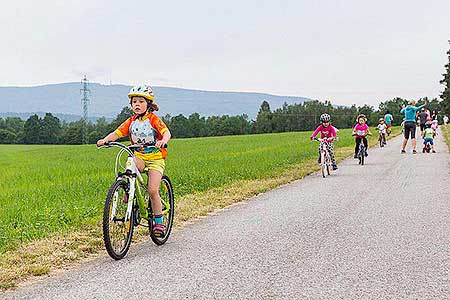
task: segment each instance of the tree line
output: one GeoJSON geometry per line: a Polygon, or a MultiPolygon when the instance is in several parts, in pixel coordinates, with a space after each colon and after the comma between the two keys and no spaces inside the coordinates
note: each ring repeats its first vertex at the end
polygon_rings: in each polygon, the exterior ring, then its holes
{"type": "MultiPolygon", "coordinates": [[[[377,125],[379,119],[388,111],[394,116],[393,125],[399,125],[404,117],[399,112],[402,104],[407,103],[406,99],[396,98],[379,104],[378,110],[369,105],[359,106],[335,106],[329,101],[322,102],[317,100],[291,105],[286,103],[281,107],[272,111],[268,102],[263,100],[255,121],[250,119],[247,115],[230,116],[226,115],[218,116],[202,117],[198,113],[194,113],[187,117],[181,114],[174,116],[166,115],[161,118],[166,124],[175,138],[182,138],[235,135],[294,131],[304,131],[313,130],[319,124],[320,115],[325,112],[331,115],[333,125],[338,128],[348,128],[354,126],[357,115],[363,113],[368,117],[368,125],[377,125]]],[[[87,123],[82,120],[69,123],[62,122],[50,113],[46,113],[42,118],[37,115],[32,115],[25,121],[17,117],[0,118],[0,143],[5,144],[83,144],[83,132],[88,143],[94,143],[114,130],[133,113],[129,107],[124,107],[112,122],[107,122],[105,118],[98,119],[96,123],[87,123]]],[[[427,107],[431,110],[441,111],[442,102],[435,99],[430,100],[423,98],[418,101],[419,104],[428,101],[427,107]]]]}
{"type": "MultiPolygon", "coordinates": [[[[196,112],[187,117],[181,114],[176,116],[166,115],[162,118],[175,138],[182,138],[247,134],[313,130],[319,123],[320,115],[325,112],[331,115],[333,125],[338,128],[348,128],[354,126],[357,115],[363,113],[368,117],[368,124],[372,126],[376,125],[381,117],[389,111],[394,116],[393,125],[399,125],[402,121],[403,117],[400,113],[401,106],[407,103],[406,99],[395,98],[381,103],[377,109],[370,105],[358,106],[335,106],[329,101],[322,102],[317,100],[291,105],[286,103],[281,107],[272,111],[268,102],[263,100],[255,121],[251,120],[247,115],[233,116],[228,115],[203,117],[196,112]]],[[[105,118],[99,118],[95,124],[81,120],[69,123],[62,122],[50,113],[46,113],[43,119],[37,115],[32,115],[25,121],[17,117],[0,118],[0,144],[83,144],[83,133],[88,143],[94,143],[114,130],[133,113],[129,107],[125,107],[110,124],[105,118]]],[[[447,53],[448,62],[445,66],[445,72],[440,82],[444,87],[439,100],[435,98],[431,100],[425,98],[419,99],[418,105],[428,101],[427,108],[431,111],[436,111],[440,117],[444,115],[450,116],[450,49],[447,53]]]]}

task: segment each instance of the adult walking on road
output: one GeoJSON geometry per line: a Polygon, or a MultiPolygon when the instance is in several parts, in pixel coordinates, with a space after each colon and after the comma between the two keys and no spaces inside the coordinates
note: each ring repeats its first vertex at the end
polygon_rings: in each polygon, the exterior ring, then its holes
{"type": "Polygon", "coordinates": [[[402,108],[400,112],[405,115],[404,128],[404,136],[401,153],[406,153],[405,148],[410,137],[411,139],[412,146],[413,152],[412,150],[413,154],[416,154],[416,139],[415,135],[416,131],[416,113],[425,106],[428,102],[426,100],[425,105],[415,106],[416,102],[413,100],[409,100],[407,107],[403,104],[402,108]]]}
{"type": "Polygon", "coordinates": [[[422,107],[418,115],[420,128],[421,133],[421,137],[423,137],[425,128],[426,121],[427,122],[430,115],[429,116],[429,111],[428,111],[423,107],[422,107]]]}

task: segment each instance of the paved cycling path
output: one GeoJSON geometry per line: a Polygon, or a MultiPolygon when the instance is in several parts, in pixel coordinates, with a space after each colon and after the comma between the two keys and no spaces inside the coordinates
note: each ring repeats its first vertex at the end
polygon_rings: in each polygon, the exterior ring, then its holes
{"type": "Polygon", "coordinates": [[[266,193],[185,227],[174,234],[166,245],[158,247],[149,242],[138,246],[132,245],[129,255],[119,263],[106,257],[17,290],[3,294],[0,298],[13,299],[264,299],[450,299],[450,194],[449,155],[443,141],[438,137],[438,154],[400,155],[400,138],[396,138],[384,149],[375,148],[370,150],[367,165],[360,167],[354,159],[343,161],[338,172],[325,179],[317,174],[266,193]]]}

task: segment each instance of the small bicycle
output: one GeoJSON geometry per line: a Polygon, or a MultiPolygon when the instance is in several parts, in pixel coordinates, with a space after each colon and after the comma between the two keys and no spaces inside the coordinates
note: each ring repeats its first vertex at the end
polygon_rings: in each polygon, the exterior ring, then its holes
{"type": "Polygon", "coordinates": [[[422,148],[422,153],[430,153],[431,149],[431,144],[428,140],[426,144],[425,143],[423,150],[422,148]]]}
{"type": "Polygon", "coordinates": [[[115,142],[110,142],[98,148],[120,147],[120,150],[116,156],[115,169],[116,179],[109,189],[105,202],[103,218],[103,237],[106,249],[108,253],[113,259],[118,260],[122,259],[127,253],[131,244],[134,227],[139,225],[148,227],[151,239],[155,244],[160,245],[164,244],[168,239],[172,229],[174,214],[174,201],[173,188],[169,176],[163,175],[161,181],[159,191],[161,199],[162,207],[163,222],[166,227],[166,234],[162,237],[158,237],[153,234],[153,216],[149,194],[147,189],[148,183],[148,177],[145,181],[143,176],[148,170],[144,169],[143,175],[139,171],[134,161],[133,149],[154,148],[154,144],[138,144],[127,146],[121,143],[115,142]],[[127,155],[126,165],[124,168],[121,163],[121,158],[124,153],[127,155]],[[120,172],[118,168],[125,169],[124,172],[120,172]],[[145,219],[147,224],[143,223],[145,219]]]}
{"type": "Polygon", "coordinates": [[[330,154],[327,147],[327,143],[332,141],[336,139],[332,138],[324,138],[326,139],[318,138],[314,138],[315,141],[319,141],[320,143],[320,148],[319,146],[320,152],[320,158],[321,170],[323,178],[327,177],[326,176],[331,174],[331,169],[332,163],[330,154]]]}
{"type": "MultiPolygon", "coordinates": [[[[362,138],[361,139],[358,150],[357,155],[358,160],[360,165],[364,165],[364,161],[366,156],[366,147],[364,146],[364,142],[362,138]]],[[[356,135],[352,135],[355,136],[356,138],[356,135]]]]}
{"type": "Polygon", "coordinates": [[[381,131],[379,131],[379,136],[378,138],[379,144],[381,148],[385,146],[386,144],[386,134],[381,131]]]}

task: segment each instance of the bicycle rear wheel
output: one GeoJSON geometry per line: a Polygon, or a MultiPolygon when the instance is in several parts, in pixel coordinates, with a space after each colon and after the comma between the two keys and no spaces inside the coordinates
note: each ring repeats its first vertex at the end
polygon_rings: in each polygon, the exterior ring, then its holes
{"type": "MultiPolygon", "coordinates": [[[[164,244],[168,239],[172,229],[174,214],[174,207],[175,209],[174,200],[173,188],[170,180],[168,176],[163,175],[161,181],[159,191],[160,196],[162,205],[162,209],[163,223],[166,227],[166,234],[162,237],[156,237],[153,233],[153,222],[150,218],[149,223],[149,227],[150,235],[152,240],[155,244],[160,245],[164,244]]],[[[149,202],[149,208],[151,205],[149,202]]]]}
{"type": "Polygon", "coordinates": [[[133,212],[129,219],[126,218],[127,207],[130,200],[128,193],[129,187],[127,182],[118,179],[110,188],[105,203],[103,218],[103,237],[106,249],[108,253],[113,259],[118,260],[122,259],[127,253],[131,244],[134,226],[133,217],[133,212]]]}

